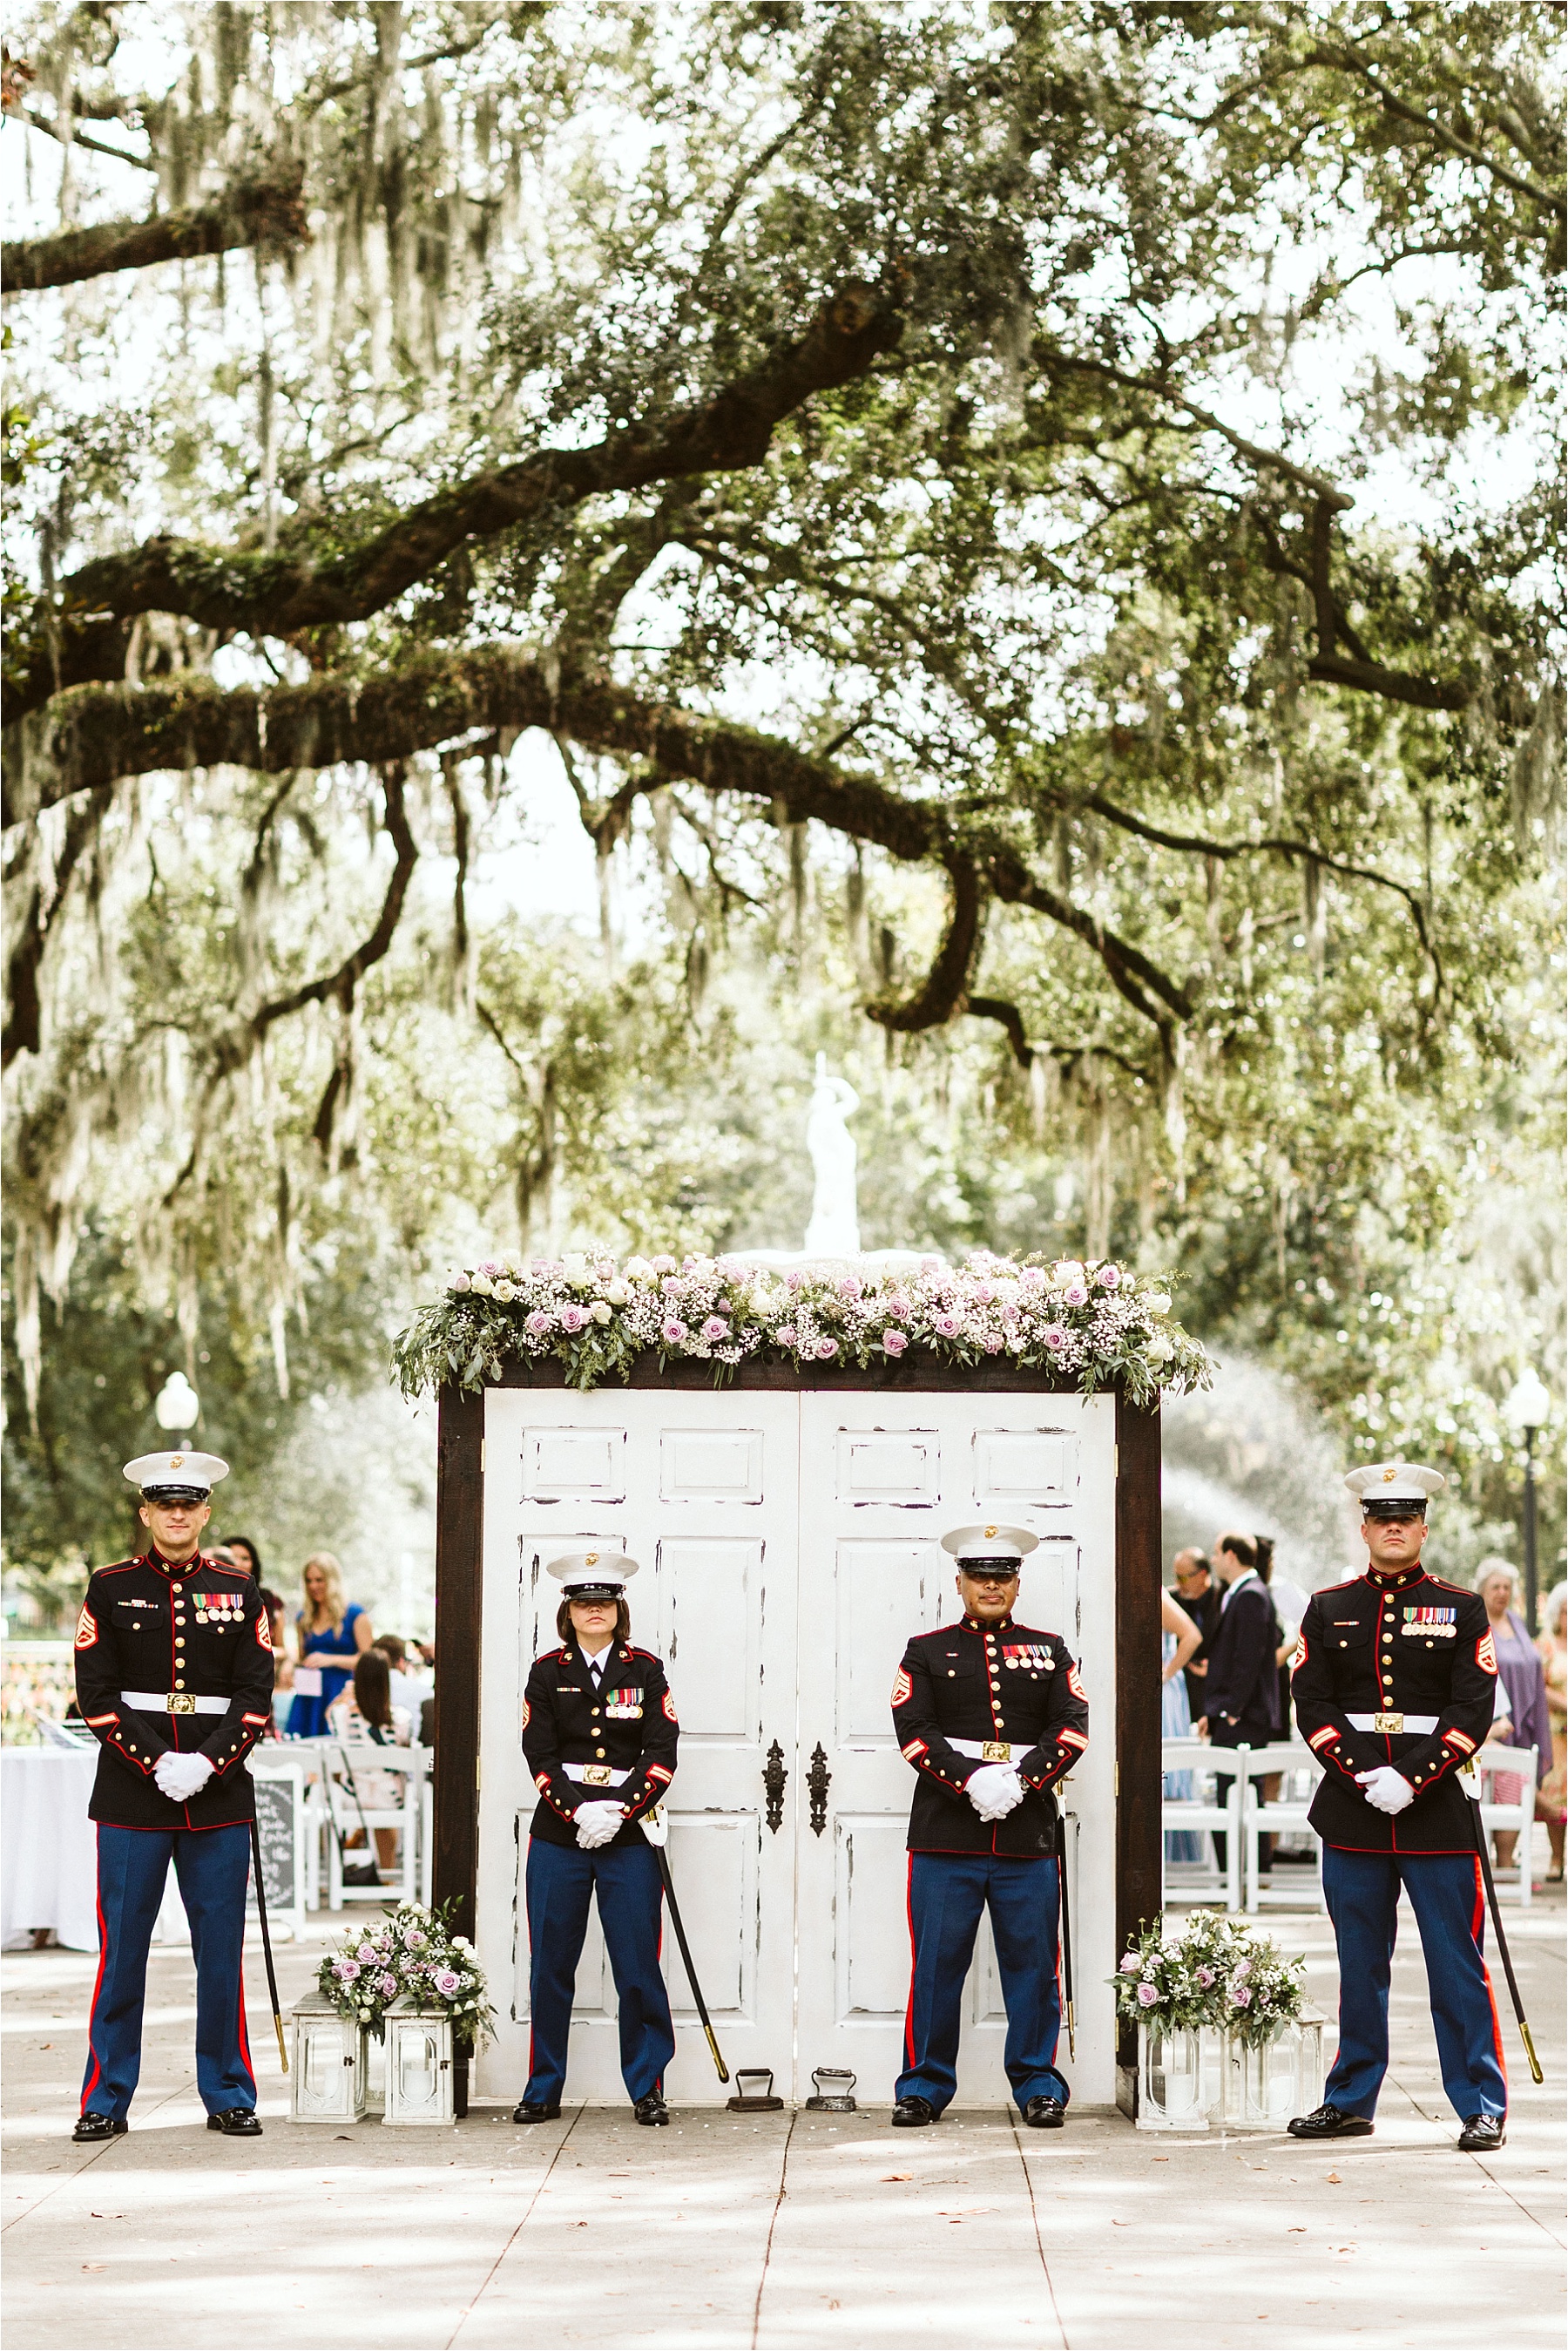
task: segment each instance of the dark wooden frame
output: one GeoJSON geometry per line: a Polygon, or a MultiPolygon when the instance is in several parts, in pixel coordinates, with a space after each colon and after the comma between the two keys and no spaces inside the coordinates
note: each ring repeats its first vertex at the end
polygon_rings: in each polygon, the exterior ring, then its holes
{"type": "MultiPolygon", "coordinates": [[[[433,1896],[453,1904],[457,1930],[472,1937],[475,1930],[479,1776],[479,1712],[483,1566],[483,1393],[447,1387],[440,1395],[438,1438],[433,1896]]],[[[1159,1672],[1161,1558],[1160,1409],[1137,1410],[1116,1394],[1116,1948],[1161,1909],[1162,1887],[1159,1672]]],[[[1077,1394],[1076,1388],[1003,1363],[968,1369],[908,1362],[867,1372],[820,1370],[807,1378],[787,1364],[752,1362],[736,1367],[728,1388],[901,1394],[963,1389],[974,1393],[1077,1394]]],[[[632,1367],[632,1388],[713,1388],[712,1372],[701,1363],[661,1364],[651,1355],[632,1367]]],[[[1123,2029],[1117,2041],[1118,2105],[1135,2110],[1136,2030],[1123,2029]]],[[[499,1386],[566,1386],[564,1365],[512,1365],[499,1386]]],[[[1085,2001],[1097,1988],[1076,1987],[1085,2001]]]]}

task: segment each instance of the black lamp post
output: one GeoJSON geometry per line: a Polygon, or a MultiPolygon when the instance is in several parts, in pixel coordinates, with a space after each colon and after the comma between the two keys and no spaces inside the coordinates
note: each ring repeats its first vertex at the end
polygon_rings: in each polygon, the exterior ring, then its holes
{"type": "Polygon", "coordinates": [[[1551,1406],[1551,1396],[1533,1369],[1526,1369],[1507,1399],[1502,1409],[1510,1426],[1523,1437],[1526,1451],[1523,1506],[1523,1532],[1526,1621],[1532,1641],[1538,1630],[1537,1504],[1533,1450],[1536,1435],[1547,1419],[1551,1406]]]}

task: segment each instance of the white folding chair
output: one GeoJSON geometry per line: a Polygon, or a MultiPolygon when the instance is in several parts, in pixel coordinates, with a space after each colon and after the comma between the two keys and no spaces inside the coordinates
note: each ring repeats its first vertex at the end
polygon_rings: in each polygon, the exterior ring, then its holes
{"type": "MultiPolygon", "coordinates": [[[[1242,1784],[1245,1908],[1250,1914],[1259,1911],[1264,1898],[1261,1884],[1260,1841],[1263,1835],[1310,1832],[1309,1806],[1323,1772],[1314,1756],[1303,1740],[1278,1741],[1260,1749],[1242,1748],[1235,1751],[1245,1759],[1242,1784]],[[1260,1782],[1278,1773],[1286,1782],[1276,1800],[1264,1801],[1260,1782]]],[[[1317,1907],[1327,1908],[1322,1880],[1322,1843],[1317,1839],[1317,1907]]],[[[1272,1890],[1272,1900],[1295,1905],[1298,1889],[1272,1890]]]]}
{"type": "Polygon", "coordinates": [[[385,1904],[389,1898],[410,1903],[417,1898],[418,1831],[420,1773],[410,1764],[410,1750],[369,1747],[349,1749],[330,1741],[324,1751],[324,1791],[329,1813],[327,1847],[328,1907],[337,1912],[348,1903],[385,1904]],[[403,1782],[402,1801],[395,1807],[374,1807],[361,1803],[352,1777],[356,1764],[360,1771],[398,1772],[403,1782]],[[379,1860],[375,1831],[392,1830],[399,1835],[399,1859],[390,1872],[382,1871],[380,1882],[372,1886],[345,1885],[344,1867],[379,1860]],[[368,1844],[343,1852],[344,1839],[363,1828],[368,1844]]]}
{"type": "MultiPolygon", "coordinates": [[[[1161,1797],[1161,1854],[1164,1872],[1164,1832],[1192,1831],[1208,1834],[1219,1830],[1226,1835],[1226,1860],[1222,1877],[1228,1911],[1241,1909],[1241,1867],[1242,1777],[1237,1771],[1222,1805],[1211,1794],[1188,1799],[1161,1797]]],[[[1187,1772],[1210,1779],[1219,1771],[1233,1771],[1231,1755],[1246,1750],[1216,1750],[1206,1741],[1192,1738],[1161,1740],[1161,1774],[1187,1772]]],[[[1217,1869],[1213,1874],[1216,1885],[1222,1881],[1217,1869]]]]}
{"type": "Polygon", "coordinates": [[[1489,1743],[1480,1747],[1470,1761],[1480,1778],[1482,1795],[1480,1810],[1483,1827],[1489,1837],[1494,1831],[1517,1832],[1517,1869],[1493,1871],[1500,1893],[1512,1880],[1517,1880],[1517,1898],[1521,1907],[1530,1907],[1532,1899],[1532,1868],[1536,1786],[1539,1762],[1538,1750],[1489,1743]],[[1496,1801],[1495,1791],[1488,1793],[1488,1783],[1500,1776],[1519,1775],[1522,1783],[1517,1802],[1504,1804],[1496,1801]]]}

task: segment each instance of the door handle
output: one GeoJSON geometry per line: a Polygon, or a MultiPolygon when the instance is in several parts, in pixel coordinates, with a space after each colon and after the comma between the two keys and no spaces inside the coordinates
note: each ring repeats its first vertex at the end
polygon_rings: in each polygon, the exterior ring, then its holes
{"type": "Polygon", "coordinates": [[[770,1746],[763,1766],[763,1776],[766,1802],[766,1824],[771,1833],[777,1834],[782,1824],[784,1793],[788,1774],[780,1745],[776,1740],[770,1746]]]}
{"type": "Polygon", "coordinates": [[[809,1824],[814,1834],[819,1836],[824,1833],[826,1823],[828,1792],[832,1777],[822,1744],[819,1740],[814,1750],[806,1780],[809,1801],[809,1824]]]}

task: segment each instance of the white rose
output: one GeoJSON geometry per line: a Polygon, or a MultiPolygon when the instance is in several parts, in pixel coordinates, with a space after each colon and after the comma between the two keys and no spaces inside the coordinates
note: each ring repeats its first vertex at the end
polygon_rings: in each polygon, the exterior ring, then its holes
{"type": "Polygon", "coordinates": [[[1156,1335],[1145,1343],[1142,1352],[1145,1358],[1151,1365],[1158,1366],[1168,1361],[1175,1355],[1176,1350],[1172,1343],[1162,1335],[1156,1335]]]}
{"type": "Polygon", "coordinates": [[[1146,1294],[1141,1302],[1153,1313],[1162,1315],[1169,1312],[1172,1301],[1169,1294],[1160,1290],[1146,1294]]]}
{"type": "Polygon", "coordinates": [[[654,1269],[649,1261],[639,1256],[635,1256],[627,1261],[623,1270],[625,1277],[635,1281],[646,1283],[656,1278],[654,1269]]]}
{"type": "Polygon", "coordinates": [[[631,1293],[626,1281],[617,1279],[607,1285],[604,1295],[608,1306],[616,1308],[623,1307],[628,1302],[631,1293]]]}
{"type": "Polygon", "coordinates": [[[509,1302],[518,1295],[515,1286],[511,1281],[504,1279],[494,1282],[493,1294],[498,1302],[509,1302]]]}
{"type": "Polygon", "coordinates": [[[487,1298],[495,1294],[494,1286],[491,1279],[482,1273],[476,1273],[471,1278],[470,1288],[473,1293],[487,1298]]]}
{"type": "Polygon", "coordinates": [[[566,1256],[562,1261],[563,1275],[566,1280],[576,1283],[586,1280],[588,1275],[588,1262],[585,1254],[573,1253],[566,1256]]]}
{"type": "Polygon", "coordinates": [[[1064,1288],[1084,1283],[1085,1280],[1085,1268],[1081,1262],[1074,1260],[1060,1260],[1052,1269],[1052,1280],[1056,1286],[1064,1288]]]}
{"type": "Polygon", "coordinates": [[[589,1311],[594,1322],[601,1326],[607,1324],[611,1320],[611,1306],[602,1301],[596,1301],[589,1311]]]}

